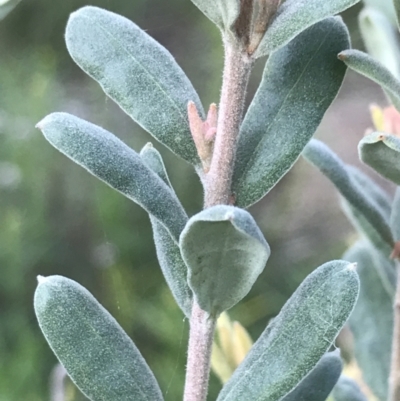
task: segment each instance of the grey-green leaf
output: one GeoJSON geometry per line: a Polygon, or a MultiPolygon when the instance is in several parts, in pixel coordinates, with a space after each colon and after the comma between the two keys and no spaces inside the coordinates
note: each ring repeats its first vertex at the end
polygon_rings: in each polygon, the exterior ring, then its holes
{"type": "Polygon", "coordinates": [[[259,200],[280,180],[293,165],[316,130],[329,106],[337,94],[345,74],[345,70],[337,59],[337,52],[350,46],[347,29],[339,18],[329,18],[308,29],[283,48],[272,54],[267,63],[261,83],[242,124],[233,179],[233,190],[236,196],[236,202],[239,207],[247,207],[259,200]]]}
{"type": "Polygon", "coordinates": [[[327,146],[318,140],[312,139],[304,150],[303,155],[308,161],[314,165],[333,183],[340,193],[352,207],[358,210],[371,225],[372,225],[389,247],[393,247],[394,244],[392,234],[387,219],[381,209],[377,207],[374,201],[364,194],[359,185],[352,178],[345,165],[336,154],[331,151],[327,146]]]}
{"type": "Polygon", "coordinates": [[[306,29],[324,19],[339,13],[359,2],[359,0],[286,0],[279,8],[277,13],[270,25],[255,54],[258,57],[268,54],[284,46],[306,29]]]}
{"type": "Polygon", "coordinates": [[[240,0],[192,0],[193,3],[212,21],[223,31],[231,30],[230,29],[238,17],[240,12],[240,0]]]}
{"type": "Polygon", "coordinates": [[[400,185],[400,138],[390,134],[376,132],[365,136],[359,143],[358,147],[359,157],[363,162],[371,167],[384,177],[392,181],[398,185],[400,185]]]}
{"type": "Polygon", "coordinates": [[[239,366],[221,391],[217,401],[278,401],[296,387],[316,365],[322,356],[329,348],[351,313],[358,295],[359,281],[354,265],[343,261],[332,261],[321,266],[307,277],[284,306],[278,316],[274,319],[272,329],[267,328],[254,345],[243,362],[239,366]]]}
{"type": "MultiPolygon", "coordinates": [[[[187,317],[191,316],[192,301],[193,295],[187,281],[187,268],[185,263],[182,258],[179,247],[174,241],[169,233],[157,219],[150,215],[150,218],[153,230],[155,246],[159,263],[165,278],[177,303],[187,317]]],[[[145,164],[163,179],[166,184],[172,188],[160,153],[149,143],[142,150],[140,155],[145,164]]]]}
{"type": "Polygon", "coordinates": [[[197,301],[201,308],[215,316],[235,305],[248,293],[259,275],[263,270],[270,254],[270,248],[254,220],[250,214],[244,210],[231,206],[218,205],[207,209],[193,216],[188,222],[180,237],[180,247],[183,259],[188,267],[188,280],[197,301]]]}
{"type": "Polygon", "coordinates": [[[400,29],[400,0],[393,0],[393,6],[394,4],[395,12],[397,21],[397,25],[400,29]]]}
{"type": "Polygon", "coordinates": [[[369,244],[359,240],[343,257],[348,261],[357,263],[357,269],[360,279],[360,294],[355,308],[349,319],[350,327],[354,337],[355,357],[363,373],[364,380],[379,399],[387,400],[388,382],[390,367],[391,351],[393,324],[393,299],[380,282],[378,271],[374,263],[375,259],[369,244]]]}
{"type": "Polygon", "coordinates": [[[172,190],[150,169],[145,165],[138,154],[112,134],[102,128],[67,113],[53,113],[44,118],[37,126],[41,129],[45,137],[54,147],[90,172],[95,176],[137,203],[164,224],[176,241],[178,241],[179,236],[187,221],[187,216],[172,190]]]}
{"type": "Polygon", "coordinates": [[[395,242],[400,241],[400,187],[397,187],[393,203],[392,212],[390,218],[390,225],[395,242]]]}
{"type": "Polygon", "coordinates": [[[99,82],[106,94],[112,99],[133,119],[158,140],[183,159],[195,165],[200,163],[195,145],[190,132],[187,114],[187,105],[189,101],[195,102],[198,110],[204,114],[199,98],[191,83],[169,52],[136,25],[124,17],[99,8],[89,6],[81,9],[71,15],[66,30],[66,41],[68,49],[73,59],[86,73],[99,82]]]}
{"type": "Polygon", "coordinates": [[[36,290],[34,300],[35,311],[41,329],[54,353],[66,369],[69,375],[81,391],[92,401],[159,401],[163,400],[159,387],[153,374],[135,345],[115,320],[97,301],[87,290],[77,283],[69,279],[59,276],[39,277],[39,284],[36,290]]]}
{"type": "Polygon", "coordinates": [[[21,0],[5,0],[1,1],[0,2],[0,20],[4,19],[20,2],[21,0]]]}
{"type": "Polygon", "coordinates": [[[340,53],[338,57],[350,68],[380,85],[384,90],[390,100],[396,108],[396,109],[400,111],[400,81],[382,64],[367,54],[358,50],[350,49],[352,50],[346,50],[340,53]]]}
{"type": "Polygon", "coordinates": [[[340,377],[342,370],[342,363],[339,350],[338,350],[324,354],[321,359],[314,368],[290,393],[279,401],[325,401],[331,392],[340,377]]]}
{"type": "Polygon", "coordinates": [[[348,377],[342,375],[340,378],[333,391],[332,394],[334,401],[368,401],[367,397],[363,394],[360,388],[356,382],[352,379],[348,377]]]}

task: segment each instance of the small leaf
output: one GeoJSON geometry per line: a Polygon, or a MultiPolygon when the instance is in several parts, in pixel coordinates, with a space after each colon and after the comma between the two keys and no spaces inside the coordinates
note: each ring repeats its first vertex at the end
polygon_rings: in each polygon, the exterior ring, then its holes
{"type": "Polygon", "coordinates": [[[153,374],[135,345],[115,320],[97,301],[87,290],[72,280],[59,276],[51,276],[46,278],[39,276],[39,284],[36,290],[34,300],[35,311],[41,329],[54,353],[66,369],[69,375],[81,391],[92,401],[149,401],[164,400],[153,374]]]}
{"type": "Polygon", "coordinates": [[[395,242],[400,241],[400,187],[397,187],[393,203],[392,212],[390,218],[390,225],[393,235],[395,242]]]}
{"type": "Polygon", "coordinates": [[[199,98],[189,80],[168,51],[132,22],[121,16],[99,8],[87,6],[73,13],[69,19],[66,31],[66,39],[67,47],[74,61],[89,75],[99,83],[107,95],[112,99],[132,118],[159,141],[183,159],[195,165],[201,164],[190,132],[187,114],[187,103],[193,101],[202,115],[204,114],[199,98]]]}
{"type": "Polygon", "coordinates": [[[193,3],[212,21],[223,31],[228,31],[232,26],[238,17],[240,12],[240,0],[192,0],[193,3]]]}
{"type": "Polygon", "coordinates": [[[376,132],[365,136],[359,143],[358,148],[360,158],[363,162],[371,167],[384,177],[392,181],[398,185],[400,185],[400,138],[390,134],[376,132]]]}
{"type": "Polygon", "coordinates": [[[382,64],[367,54],[358,50],[346,50],[340,53],[338,57],[350,68],[380,85],[383,89],[397,110],[400,110],[400,81],[382,64]]]}
{"type": "Polygon", "coordinates": [[[144,164],[139,155],[111,133],[91,123],[66,113],[53,113],[44,118],[37,126],[41,129],[45,137],[54,147],[91,173],[141,206],[149,213],[161,221],[177,241],[181,232],[187,221],[187,216],[172,190],[151,170],[144,164]]]}
{"type": "Polygon", "coordinates": [[[380,11],[371,7],[365,7],[359,15],[359,25],[361,34],[367,50],[370,55],[384,65],[395,77],[400,78],[400,53],[398,31],[390,22],[386,16],[380,11]]]}
{"type": "Polygon", "coordinates": [[[339,350],[324,354],[313,370],[287,395],[279,401],[325,401],[331,392],[340,377],[342,370],[342,363],[339,350]]]}
{"type": "Polygon", "coordinates": [[[6,17],[20,2],[22,0],[0,0],[0,21],[6,17]]]}
{"type": "Polygon", "coordinates": [[[394,244],[391,231],[384,214],[381,209],[376,206],[374,201],[364,194],[360,187],[352,178],[345,165],[336,154],[331,151],[325,144],[317,140],[313,139],[309,143],[304,150],[303,155],[307,160],[315,166],[333,183],[340,193],[352,207],[362,214],[365,219],[374,227],[376,231],[381,237],[383,241],[387,243],[392,249],[394,244]]]}
{"type": "Polygon", "coordinates": [[[340,378],[333,391],[333,397],[334,401],[368,401],[367,397],[363,394],[357,383],[352,379],[348,377],[342,375],[340,378]]]}
{"type": "Polygon", "coordinates": [[[251,215],[247,212],[236,207],[219,205],[207,209],[192,217],[188,222],[180,237],[180,247],[182,256],[188,267],[188,280],[198,303],[202,309],[215,316],[235,305],[248,293],[259,275],[263,270],[270,254],[270,249],[262,234],[251,215]]]}
{"type": "Polygon", "coordinates": [[[282,178],[295,162],[321,122],[325,112],[335,97],[341,85],[345,72],[337,58],[337,53],[343,49],[349,47],[348,31],[340,19],[329,18],[308,29],[283,48],[272,54],[267,63],[262,81],[242,124],[233,179],[233,189],[238,207],[247,207],[261,199],[282,178]]]}
{"type": "Polygon", "coordinates": [[[357,274],[353,265],[343,261],[333,261],[323,265],[308,276],[284,306],[280,313],[266,329],[253,346],[246,358],[238,368],[222,390],[217,401],[235,401],[239,400],[254,401],[278,401],[293,390],[317,364],[323,355],[329,348],[351,313],[357,298],[359,285],[357,274]]]}
{"type": "Polygon", "coordinates": [[[393,321],[393,300],[381,283],[377,268],[374,264],[374,254],[367,242],[359,241],[353,247],[349,249],[343,257],[348,261],[357,263],[357,271],[360,277],[360,294],[355,308],[349,319],[350,328],[354,337],[355,356],[358,364],[363,372],[363,379],[379,399],[387,400],[388,382],[390,367],[393,321]]]}
{"type": "MultiPolygon", "coordinates": [[[[177,303],[188,318],[190,318],[192,305],[192,300],[193,294],[187,282],[187,268],[185,263],[182,258],[179,247],[174,241],[170,234],[156,218],[150,215],[157,255],[160,266],[169,287],[177,303]]],[[[145,164],[157,174],[168,186],[172,188],[161,155],[151,144],[147,144],[142,150],[140,155],[145,164]]]]}
{"type": "Polygon", "coordinates": [[[359,0],[286,0],[278,9],[278,11],[267,30],[255,54],[258,57],[268,54],[284,46],[306,29],[324,19],[339,13],[359,2],[359,0]]]}

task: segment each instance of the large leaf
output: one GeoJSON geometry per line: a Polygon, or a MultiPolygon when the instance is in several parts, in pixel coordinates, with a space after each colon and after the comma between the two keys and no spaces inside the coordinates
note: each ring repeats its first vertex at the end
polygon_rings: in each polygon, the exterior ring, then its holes
{"type": "Polygon", "coordinates": [[[306,29],[324,19],[339,13],[359,2],[359,0],[286,0],[280,7],[275,17],[269,27],[255,54],[258,57],[268,54],[277,49],[285,45],[306,29]]]}
{"type": "Polygon", "coordinates": [[[358,294],[359,282],[354,265],[343,261],[333,261],[323,265],[307,277],[281,310],[280,314],[274,319],[272,326],[268,327],[253,346],[246,358],[238,368],[222,390],[217,401],[277,401],[294,389],[316,365],[322,356],[329,348],[349,316],[355,304],[358,294]]]}
{"type": "Polygon", "coordinates": [[[353,179],[346,166],[335,153],[334,153],[324,144],[318,140],[312,139],[304,150],[303,155],[307,160],[318,168],[333,183],[340,193],[352,207],[362,214],[365,219],[373,226],[384,242],[391,248],[394,244],[392,234],[387,219],[381,209],[377,207],[375,202],[363,191],[358,183],[353,179]]]}
{"type": "Polygon", "coordinates": [[[335,350],[337,351],[326,353],[320,360],[312,371],[301,381],[296,388],[279,401],[325,401],[331,392],[340,377],[342,370],[342,363],[339,350],[335,350]]]}
{"type": "Polygon", "coordinates": [[[45,137],[54,147],[106,183],[140,205],[149,213],[162,222],[177,242],[181,232],[187,221],[187,216],[173,191],[149,168],[144,164],[139,155],[111,133],[95,125],[74,116],[64,113],[52,113],[36,125],[41,129],[45,137]]]}
{"type": "Polygon", "coordinates": [[[200,164],[196,148],[191,135],[187,115],[187,103],[194,100],[199,111],[204,114],[199,98],[187,77],[167,50],[132,22],[122,16],[94,7],[84,7],[71,15],[66,30],[66,41],[68,49],[73,59],[86,73],[99,82],[106,94],[112,99],[131,117],[158,140],[186,161],[195,164],[200,164]]]}
{"type": "Polygon", "coordinates": [[[381,283],[377,268],[374,264],[375,259],[370,247],[367,243],[360,241],[347,251],[343,257],[350,262],[357,262],[357,271],[360,277],[360,294],[355,308],[349,319],[350,327],[354,337],[355,355],[357,362],[363,373],[363,379],[380,400],[387,400],[388,380],[390,370],[391,350],[393,326],[393,300],[381,283]]]}
{"type": "Polygon", "coordinates": [[[400,185],[400,138],[391,134],[375,132],[365,136],[360,142],[358,146],[359,156],[362,161],[371,167],[384,177],[392,181],[398,185],[400,185]]]}
{"type": "Polygon", "coordinates": [[[235,305],[247,294],[264,268],[270,254],[270,249],[257,225],[251,215],[244,210],[230,206],[219,205],[207,209],[193,216],[188,222],[180,237],[180,247],[183,258],[188,267],[188,280],[198,303],[202,309],[215,316],[235,305]]]}
{"type": "Polygon", "coordinates": [[[372,80],[381,86],[395,107],[400,111],[400,81],[382,64],[367,54],[360,51],[351,49],[352,50],[346,50],[340,53],[339,57],[348,67],[372,80]]]}
{"type": "Polygon", "coordinates": [[[71,378],[82,392],[93,401],[159,401],[163,400],[159,387],[151,371],[135,345],[115,320],[96,300],[87,290],[72,280],[59,276],[51,276],[46,278],[39,276],[39,284],[35,292],[34,305],[40,327],[54,353],[66,369],[71,378]]]}
{"type": "Polygon", "coordinates": [[[252,102],[243,122],[239,139],[233,182],[233,189],[238,207],[247,207],[262,198],[282,177],[293,165],[319,125],[325,112],[335,97],[341,85],[345,72],[337,58],[337,53],[343,49],[349,47],[348,31],[340,19],[329,18],[308,29],[283,48],[272,54],[267,63],[261,84],[252,102]]]}
{"type": "Polygon", "coordinates": [[[18,4],[21,0],[0,0],[0,20],[4,19],[18,4]]]}
{"type": "Polygon", "coordinates": [[[240,12],[240,0],[192,0],[193,3],[212,21],[222,30],[225,31],[230,29],[238,17],[240,12]]]}
{"type": "Polygon", "coordinates": [[[367,397],[363,394],[358,384],[352,379],[348,377],[342,375],[334,389],[332,394],[334,401],[368,401],[367,397]]]}
{"type": "MultiPolygon", "coordinates": [[[[150,215],[151,224],[153,229],[155,246],[159,263],[165,278],[170,288],[175,299],[182,310],[189,319],[191,315],[192,299],[193,295],[187,281],[187,268],[185,263],[182,258],[179,247],[174,241],[170,234],[162,224],[154,217],[150,215]]],[[[145,164],[155,172],[168,186],[172,188],[161,155],[151,144],[147,144],[142,150],[140,155],[145,164]]]]}

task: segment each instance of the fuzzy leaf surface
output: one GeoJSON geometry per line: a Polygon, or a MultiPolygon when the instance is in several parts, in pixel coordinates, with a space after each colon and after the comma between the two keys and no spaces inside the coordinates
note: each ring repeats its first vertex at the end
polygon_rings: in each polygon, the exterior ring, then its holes
{"type": "Polygon", "coordinates": [[[390,100],[398,111],[400,111],[400,81],[382,64],[367,54],[358,50],[350,49],[352,50],[346,50],[340,53],[339,57],[348,67],[375,82],[381,86],[390,100]]]}
{"type": "Polygon", "coordinates": [[[173,152],[187,161],[196,165],[200,163],[190,131],[187,115],[187,105],[189,101],[195,102],[198,110],[204,115],[199,98],[191,83],[169,52],[131,21],[114,13],[95,7],[87,6],[71,14],[66,31],[66,41],[69,52],[74,60],[83,70],[100,84],[106,94],[118,104],[130,117],[173,152]]]}
{"type": "Polygon", "coordinates": [[[240,0],[192,0],[193,3],[213,22],[223,31],[229,30],[234,23],[238,17],[240,12],[240,0]]]}
{"type": "Polygon", "coordinates": [[[328,397],[338,380],[342,371],[342,363],[339,350],[335,350],[337,351],[325,353],[312,371],[287,395],[279,401],[325,401],[328,397]]]}
{"type": "Polygon", "coordinates": [[[39,278],[39,284],[36,290],[34,300],[35,311],[41,329],[53,351],[79,389],[92,401],[162,401],[163,397],[153,374],[135,345],[115,320],[97,301],[85,288],[72,280],[59,276],[51,276],[46,278],[39,278]]]}
{"type": "Polygon", "coordinates": [[[399,185],[400,185],[400,138],[390,134],[376,132],[365,136],[359,143],[358,147],[359,157],[363,162],[371,167],[384,177],[399,185]]]}
{"type": "Polygon", "coordinates": [[[359,282],[357,274],[353,265],[343,261],[332,261],[321,266],[307,277],[284,306],[279,314],[261,335],[250,351],[245,359],[222,389],[217,401],[235,401],[239,400],[254,401],[278,401],[296,387],[317,364],[321,358],[329,348],[351,313],[355,304],[358,294],[359,282]]]}
{"type": "Polygon", "coordinates": [[[204,210],[191,218],[188,222],[180,237],[180,247],[183,259],[188,267],[188,280],[198,303],[202,309],[213,315],[217,315],[237,304],[250,290],[259,275],[263,270],[270,254],[269,246],[251,215],[244,210],[231,206],[218,205],[204,210]]]}
{"type": "Polygon", "coordinates": [[[352,379],[343,375],[342,375],[334,389],[332,394],[334,401],[368,401],[367,397],[363,393],[357,383],[352,379]]]}
{"type": "MultiPolygon", "coordinates": [[[[166,228],[154,217],[150,215],[154,238],[157,256],[160,266],[168,285],[177,303],[187,317],[190,318],[192,305],[192,299],[193,295],[187,281],[187,268],[185,263],[182,258],[179,247],[175,242],[166,228]]],[[[142,150],[140,155],[145,164],[150,168],[172,189],[163,160],[160,154],[151,144],[147,144],[142,150]]]]}
{"type": "Polygon", "coordinates": [[[395,241],[400,241],[400,187],[397,187],[393,203],[392,212],[390,218],[390,225],[392,230],[393,236],[395,241]]]}
{"type": "Polygon", "coordinates": [[[361,0],[286,0],[278,9],[277,13],[268,28],[255,54],[258,57],[268,54],[284,46],[306,29],[326,18],[337,14],[358,3],[361,0]]]}
{"type": "Polygon", "coordinates": [[[394,244],[391,231],[387,219],[381,209],[376,206],[375,202],[368,197],[361,189],[359,185],[353,179],[342,160],[324,144],[318,140],[312,139],[304,150],[303,155],[309,162],[315,166],[333,183],[340,193],[352,207],[362,214],[365,219],[372,225],[379,234],[383,241],[387,243],[390,248],[394,244]]]}
{"type": "Polygon", "coordinates": [[[187,216],[173,191],[145,164],[137,153],[112,134],[102,128],[67,113],[53,113],[44,118],[37,126],[43,133],[45,137],[55,148],[94,175],[141,206],[165,225],[173,237],[177,242],[181,232],[187,221],[187,216]]]}
{"type": "Polygon", "coordinates": [[[390,371],[391,350],[393,326],[393,299],[381,284],[377,268],[374,264],[374,256],[368,243],[360,241],[346,252],[343,259],[357,263],[357,269],[360,279],[360,294],[355,308],[349,319],[349,325],[354,337],[355,355],[357,362],[363,373],[363,379],[379,399],[386,400],[388,389],[388,379],[390,371]]]}
{"type": "Polygon", "coordinates": [[[0,21],[6,17],[20,2],[22,0],[8,0],[4,1],[0,1],[0,21]]]}
{"type": "Polygon", "coordinates": [[[337,18],[329,18],[304,31],[285,47],[272,54],[266,65],[262,81],[242,124],[233,179],[233,191],[236,196],[236,204],[240,207],[247,207],[264,197],[293,165],[316,130],[329,106],[336,96],[343,80],[346,69],[341,67],[337,56],[338,52],[350,46],[348,32],[342,21],[337,18]]]}

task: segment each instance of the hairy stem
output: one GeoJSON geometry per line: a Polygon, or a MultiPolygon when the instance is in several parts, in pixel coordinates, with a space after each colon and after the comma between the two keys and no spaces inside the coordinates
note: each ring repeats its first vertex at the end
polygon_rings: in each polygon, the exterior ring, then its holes
{"type": "Polygon", "coordinates": [[[397,278],[397,285],[394,304],[394,325],[392,345],[392,353],[391,370],[389,380],[389,401],[400,401],[400,262],[396,260],[397,278]]]}
{"type": "Polygon", "coordinates": [[[226,40],[225,43],[225,62],[217,128],[212,159],[210,169],[206,177],[205,200],[205,207],[208,207],[220,204],[227,204],[231,203],[231,183],[236,153],[237,141],[242,119],[247,87],[253,63],[252,58],[245,52],[240,50],[236,47],[226,40]]]}
{"type": "Polygon", "coordinates": [[[190,320],[190,332],[188,352],[188,358],[186,374],[186,378],[184,396],[184,401],[206,401],[208,390],[208,384],[210,369],[210,363],[213,339],[216,321],[216,318],[210,316],[207,312],[203,311],[197,303],[193,302],[192,312],[190,320]]]}

